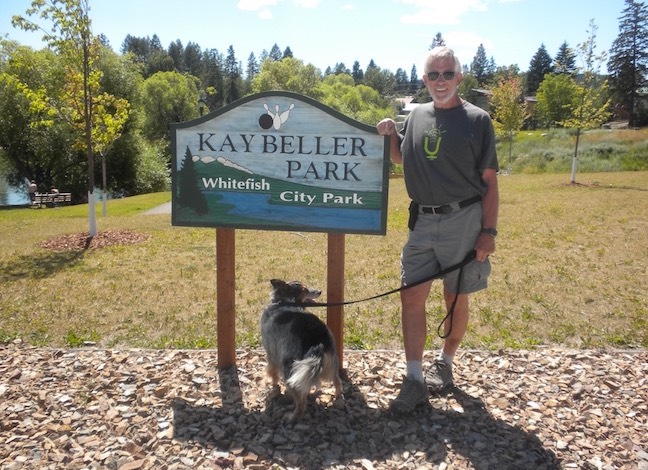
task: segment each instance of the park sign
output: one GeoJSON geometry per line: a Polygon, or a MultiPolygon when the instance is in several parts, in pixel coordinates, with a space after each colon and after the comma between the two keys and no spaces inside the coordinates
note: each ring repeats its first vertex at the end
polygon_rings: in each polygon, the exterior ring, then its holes
{"type": "Polygon", "coordinates": [[[388,175],[389,169],[388,138],[378,135],[375,128],[354,120],[308,97],[290,92],[274,91],[251,95],[192,121],[172,124],[172,225],[184,226],[219,227],[250,229],[373,234],[385,234],[388,192],[388,175]]]}

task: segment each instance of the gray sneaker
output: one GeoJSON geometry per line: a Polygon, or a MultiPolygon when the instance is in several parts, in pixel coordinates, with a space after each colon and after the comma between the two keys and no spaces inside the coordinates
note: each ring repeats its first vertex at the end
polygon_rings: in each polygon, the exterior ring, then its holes
{"type": "Polygon", "coordinates": [[[426,372],[426,379],[427,387],[430,393],[440,393],[452,387],[453,385],[453,379],[452,366],[447,365],[442,359],[436,359],[433,363],[431,368],[426,372]]]}
{"type": "Polygon", "coordinates": [[[398,396],[390,403],[390,410],[397,413],[410,413],[418,406],[427,402],[428,398],[428,391],[425,383],[406,377],[405,376],[398,396]]]}

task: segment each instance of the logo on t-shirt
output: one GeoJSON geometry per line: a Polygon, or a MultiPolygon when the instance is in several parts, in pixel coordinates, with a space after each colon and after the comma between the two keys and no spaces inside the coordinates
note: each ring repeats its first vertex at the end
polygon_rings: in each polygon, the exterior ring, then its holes
{"type": "Polygon", "coordinates": [[[426,158],[430,160],[434,160],[437,158],[439,150],[441,145],[442,137],[443,132],[441,128],[433,128],[425,133],[424,138],[424,150],[427,156],[426,158]]]}

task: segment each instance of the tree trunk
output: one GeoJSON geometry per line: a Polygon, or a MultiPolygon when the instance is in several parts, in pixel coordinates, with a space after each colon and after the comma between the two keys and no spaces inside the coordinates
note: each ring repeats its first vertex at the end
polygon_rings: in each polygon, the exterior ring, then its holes
{"type": "Polygon", "coordinates": [[[575,184],[576,182],[576,176],[577,158],[579,142],[580,134],[580,129],[576,129],[576,137],[575,150],[574,155],[572,160],[571,181],[570,179],[571,184],[575,184]]]}
{"type": "Polygon", "coordinates": [[[88,199],[89,221],[89,236],[94,238],[97,234],[95,206],[94,189],[94,163],[92,146],[91,125],[91,98],[89,88],[89,34],[86,33],[83,38],[83,59],[84,81],[84,110],[86,147],[88,170],[88,199]]]}

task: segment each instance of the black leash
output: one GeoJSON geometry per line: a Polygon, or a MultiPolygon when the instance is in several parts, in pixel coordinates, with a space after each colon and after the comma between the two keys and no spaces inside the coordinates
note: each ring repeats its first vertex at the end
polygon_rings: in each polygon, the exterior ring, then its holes
{"type": "Polygon", "coordinates": [[[358,300],[339,302],[313,302],[309,303],[291,302],[293,303],[286,302],[282,304],[286,305],[304,307],[333,307],[350,305],[376,299],[415,287],[429,281],[440,278],[458,269],[459,273],[455,297],[451,306],[446,315],[440,323],[437,329],[438,336],[443,339],[447,338],[450,334],[452,329],[453,314],[457,302],[461,284],[463,268],[477,257],[475,249],[467,254],[465,258],[460,262],[445,269],[439,271],[430,276],[410,284],[404,285],[398,288],[370,297],[358,300]],[[443,325],[449,317],[450,325],[447,334],[443,335],[440,332],[443,325]]]}

